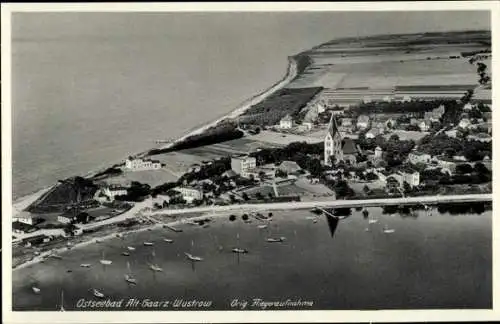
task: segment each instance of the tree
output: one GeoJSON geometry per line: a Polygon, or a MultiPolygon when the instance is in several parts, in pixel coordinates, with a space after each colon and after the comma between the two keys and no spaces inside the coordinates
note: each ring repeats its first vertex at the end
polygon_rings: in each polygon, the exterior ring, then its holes
{"type": "Polygon", "coordinates": [[[229,196],[231,203],[235,203],[236,199],[235,200],[235,195],[234,194],[230,194],[229,196]]]}
{"type": "Polygon", "coordinates": [[[403,186],[403,191],[404,193],[408,193],[412,191],[412,188],[408,182],[404,181],[403,186]]]}
{"type": "Polygon", "coordinates": [[[271,199],[275,198],[274,197],[272,193],[270,191],[268,194],[268,198],[271,199]]]}
{"type": "Polygon", "coordinates": [[[264,198],[264,197],[261,192],[257,192],[255,195],[256,199],[259,200],[263,200],[264,198]]]}
{"type": "Polygon", "coordinates": [[[85,224],[88,223],[90,217],[88,213],[86,212],[81,212],[83,213],[79,213],[76,217],[76,221],[77,223],[81,223],[85,224]]]}
{"type": "Polygon", "coordinates": [[[466,163],[462,164],[460,164],[456,166],[456,170],[457,174],[469,174],[473,172],[473,167],[470,165],[466,163]]]}
{"type": "Polygon", "coordinates": [[[243,214],[242,217],[243,220],[246,221],[250,218],[249,217],[248,214],[243,214]]]}
{"type": "Polygon", "coordinates": [[[229,220],[231,221],[235,221],[237,217],[235,216],[237,215],[232,214],[229,216],[229,220]]]}
{"type": "Polygon", "coordinates": [[[363,188],[364,193],[367,194],[370,192],[370,189],[366,184],[363,188]]]}
{"type": "Polygon", "coordinates": [[[248,201],[250,199],[247,193],[245,192],[242,193],[242,198],[246,201],[248,201]]]}

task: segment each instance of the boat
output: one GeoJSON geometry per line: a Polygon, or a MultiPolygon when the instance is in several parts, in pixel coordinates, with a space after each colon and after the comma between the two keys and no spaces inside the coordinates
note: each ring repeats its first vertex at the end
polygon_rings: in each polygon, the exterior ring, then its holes
{"type": "Polygon", "coordinates": [[[248,250],[243,249],[239,248],[234,248],[233,247],[232,252],[237,253],[245,254],[248,253],[248,250]]]}
{"type": "Polygon", "coordinates": [[[315,219],[314,218],[313,223],[317,223],[318,221],[319,220],[315,219]]]}
{"type": "Polygon", "coordinates": [[[110,260],[105,259],[104,252],[102,252],[102,260],[101,258],[100,263],[104,265],[108,265],[112,264],[112,261],[110,260]]]}
{"type": "Polygon", "coordinates": [[[94,288],[93,291],[93,295],[98,298],[103,298],[106,296],[103,293],[94,288]]]}
{"type": "Polygon", "coordinates": [[[90,268],[91,266],[91,264],[83,263],[85,264],[80,264],[80,267],[86,268],[90,268]]]}
{"type": "MultiPolygon", "coordinates": [[[[162,268],[155,263],[149,265],[151,266],[149,267],[152,271],[157,272],[162,272],[163,270],[162,268]]],[[[153,261],[154,260],[156,256],[155,251],[154,249],[152,252],[153,261]]]]}
{"type": "Polygon", "coordinates": [[[67,273],[71,273],[72,271],[73,270],[69,269],[68,268],[67,273]]]}
{"type": "Polygon", "coordinates": [[[281,237],[277,238],[267,238],[267,242],[273,243],[274,242],[283,242],[285,239],[285,237],[281,237]]]}
{"type": "Polygon", "coordinates": [[[307,215],[306,220],[314,220],[318,218],[315,216],[308,216],[307,215]]]}
{"type": "Polygon", "coordinates": [[[64,305],[64,298],[63,291],[61,291],[61,302],[59,311],[63,312],[64,310],[65,312],[64,305]]]}
{"type": "Polygon", "coordinates": [[[128,274],[125,275],[125,281],[130,284],[137,284],[137,280],[133,277],[130,268],[130,264],[128,261],[127,264],[128,274]]]}
{"type": "Polygon", "coordinates": [[[189,253],[185,252],[184,254],[185,254],[187,258],[191,261],[197,262],[198,261],[202,261],[203,259],[203,258],[196,256],[193,255],[189,253]]]}
{"type": "Polygon", "coordinates": [[[166,238],[164,238],[163,241],[167,243],[173,243],[174,241],[174,240],[166,238]]]}
{"type": "Polygon", "coordinates": [[[135,248],[130,246],[129,246],[126,248],[130,251],[135,251],[135,248]]]}
{"type": "Polygon", "coordinates": [[[121,255],[126,256],[130,256],[130,253],[125,251],[121,253],[123,254],[121,255]]]}
{"type": "Polygon", "coordinates": [[[144,246],[152,246],[155,244],[152,242],[144,242],[144,244],[143,242],[144,246]]]}
{"type": "Polygon", "coordinates": [[[268,227],[268,225],[267,224],[264,224],[256,226],[260,229],[264,229],[268,227]]]}
{"type": "Polygon", "coordinates": [[[369,224],[373,224],[378,223],[378,219],[372,218],[371,217],[368,221],[369,224]]]}
{"type": "Polygon", "coordinates": [[[41,291],[41,289],[35,286],[34,287],[33,285],[32,290],[35,294],[39,294],[41,291]]]}
{"type": "Polygon", "coordinates": [[[394,229],[390,229],[386,226],[384,226],[383,232],[387,234],[390,234],[395,232],[395,231],[394,229]]]}

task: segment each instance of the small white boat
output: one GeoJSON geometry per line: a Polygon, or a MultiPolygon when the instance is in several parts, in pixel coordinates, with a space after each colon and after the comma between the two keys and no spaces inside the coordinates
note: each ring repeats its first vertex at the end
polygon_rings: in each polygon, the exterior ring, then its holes
{"type": "Polygon", "coordinates": [[[383,230],[384,233],[389,234],[393,233],[396,231],[393,229],[389,229],[386,225],[383,230]]]}
{"type": "Polygon", "coordinates": [[[239,248],[234,248],[233,247],[232,252],[237,253],[245,254],[248,253],[248,250],[243,249],[239,248]]]}
{"type": "Polygon", "coordinates": [[[144,244],[143,242],[144,246],[152,246],[155,244],[152,242],[144,242],[144,244]]]}
{"type": "Polygon", "coordinates": [[[151,264],[150,267],[151,270],[157,272],[162,272],[163,270],[162,268],[157,265],[153,264],[151,264]]]}
{"type": "Polygon", "coordinates": [[[163,241],[167,243],[173,243],[174,241],[174,240],[166,238],[164,238],[163,241]]]}
{"type": "Polygon", "coordinates": [[[90,268],[91,266],[91,264],[83,263],[85,264],[80,264],[80,267],[86,268],[90,268]]]}
{"type": "Polygon", "coordinates": [[[165,224],[163,227],[173,231],[176,232],[181,232],[184,230],[176,228],[172,226],[168,225],[165,224]]]}
{"type": "Polygon", "coordinates": [[[32,290],[35,294],[39,294],[41,291],[42,290],[37,287],[33,286],[32,289],[32,290]]]}
{"type": "Polygon", "coordinates": [[[130,246],[129,246],[126,248],[130,251],[135,251],[135,248],[130,246]]]}
{"type": "Polygon", "coordinates": [[[133,285],[137,284],[137,280],[130,275],[126,274],[128,275],[125,275],[125,281],[131,284],[135,284],[133,285]]]}
{"type": "Polygon", "coordinates": [[[130,253],[125,251],[121,253],[123,254],[121,255],[126,256],[130,256],[130,253]]]}
{"type": "Polygon", "coordinates": [[[306,220],[314,220],[318,218],[314,216],[313,216],[308,216],[307,215],[306,220]]]}
{"type": "Polygon", "coordinates": [[[96,289],[93,289],[93,295],[98,298],[104,298],[105,296],[104,294],[96,289]]]}
{"type": "Polygon", "coordinates": [[[104,265],[108,265],[112,264],[112,261],[110,260],[105,259],[104,252],[102,254],[102,260],[101,258],[100,263],[104,265]]]}
{"type": "Polygon", "coordinates": [[[314,218],[313,223],[317,223],[318,221],[319,220],[315,219],[314,218]]]}
{"type": "Polygon", "coordinates": [[[203,259],[203,258],[196,256],[193,255],[189,253],[185,252],[185,254],[189,260],[197,262],[195,261],[202,261],[203,259]]]}
{"type": "Polygon", "coordinates": [[[378,219],[369,219],[368,222],[369,224],[373,224],[378,223],[378,219]]]}
{"type": "Polygon", "coordinates": [[[283,242],[285,239],[285,237],[281,237],[277,238],[267,238],[267,242],[273,243],[274,242],[283,242]]]}
{"type": "Polygon", "coordinates": [[[268,227],[268,225],[267,224],[264,224],[256,226],[260,229],[264,229],[268,227]]]}

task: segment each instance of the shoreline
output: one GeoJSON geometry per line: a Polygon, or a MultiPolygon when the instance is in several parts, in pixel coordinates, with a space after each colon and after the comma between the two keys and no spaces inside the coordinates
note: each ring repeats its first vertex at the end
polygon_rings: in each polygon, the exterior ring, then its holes
{"type": "MultiPolygon", "coordinates": [[[[121,232],[114,232],[99,236],[91,236],[91,234],[85,239],[85,235],[74,237],[77,239],[82,237],[83,241],[73,244],[69,250],[67,245],[60,247],[51,249],[40,254],[25,262],[23,262],[12,268],[12,272],[31,266],[33,266],[48,258],[52,255],[59,255],[72,250],[83,248],[92,244],[100,244],[113,238],[117,238],[118,233],[122,237],[150,230],[162,229],[164,225],[173,226],[185,224],[187,220],[193,221],[207,218],[214,219],[229,215],[228,211],[222,213],[206,215],[208,214],[197,215],[192,217],[187,217],[178,219],[174,219],[170,221],[158,221],[158,223],[153,224],[139,225],[138,228],[121,232]]],[[[116,224],[112,225],[116,227],[116,224]]],[[[71,241],[70,239],[66,243],[71,241]]]]}
{"type": "MultiPolygon", "coordinates": [[[[224,120],[233,119],[239,116],[254,105],[263,100],[276,91],[282,88],[292,81],[298,74],[298,63],[295,57],[289,57],[287,70],[284,76],[278,81],[258,94],[252,96],[243,102],[236,108],[226,113],[222,116],[211,122],[206,122],[190,131],[186,134],[182,135],[171,142],[165,145],[158,147],[158,149],[167,149],[177,144],[194,135],[200,134],[224,120]]],[[[38,190],[30,194],[17,198],[15,202],[13,202],[13,217],[24,211],[26,208],[55,186],[56,184],[38,190]]],[[[81,176],[87,178],[92,177],[96,174],[105,170],[114,165],[122,163],[118,162],[113,164],[101,167],[95,170],[88,171],[88,172],[81,176]]],[[[147,155],[150,149],[131,155],[140,157],[147,155]]]]}

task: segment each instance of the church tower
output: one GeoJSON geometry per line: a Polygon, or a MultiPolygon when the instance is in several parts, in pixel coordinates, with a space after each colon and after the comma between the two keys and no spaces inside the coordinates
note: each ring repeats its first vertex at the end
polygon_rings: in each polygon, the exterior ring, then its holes
{"type": "Polygon", "coordinates": [[[331,157],[335,157],[335,161],[343,160],[342,143],[342,137],[340,133],[335,119],[333,114],[332,115],[328,127],[327,133],[325,137],[324,146],[324,161],[325,165],[332,166],[331,157]]]}

